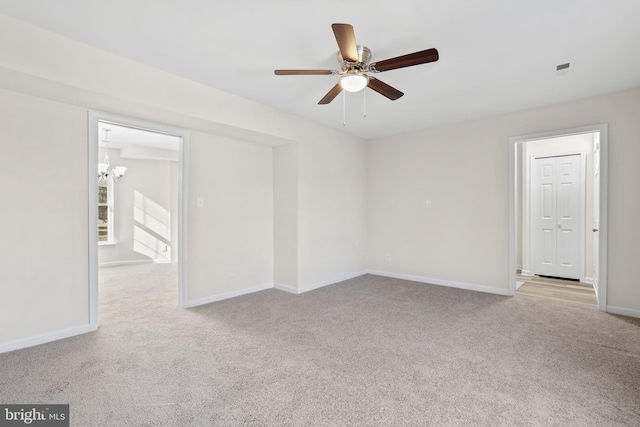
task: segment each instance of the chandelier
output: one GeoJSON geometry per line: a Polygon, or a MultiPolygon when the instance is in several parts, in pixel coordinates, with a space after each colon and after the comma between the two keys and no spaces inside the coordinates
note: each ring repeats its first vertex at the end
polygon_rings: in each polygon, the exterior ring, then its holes
{"type": "Polygon", "coordinates": [[[126,167],[118,166],[113,167],[110,165],[108,153],[108,133],[112,129],[104,129],[105,133],[105,139],[102,141],[105,142],[105,151],[104,162],[98,164],[98,183],[106,182],[110,176],[115,182],[119,182],[124,175],[127,169],[126,167]]]}

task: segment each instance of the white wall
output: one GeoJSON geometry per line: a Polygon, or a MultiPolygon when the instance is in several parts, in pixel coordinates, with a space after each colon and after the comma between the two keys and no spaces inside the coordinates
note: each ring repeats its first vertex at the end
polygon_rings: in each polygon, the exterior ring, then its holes
{"type": "Polygon", "coordinates": [[[531,171],[531,159],[536,157],[580,153],[585,153],[585,169],[584,173],[585,183],[585,227],[583,231],[584,239],[584,268],[582,274],[586,281],[591,283],[593,278],[593,235],[592,231],[593,213],[593,134],[584,134],[559,137],[521,143],[523,149],[520,168],[517,169],[522,183],[521,187],[516,187],[517,197],[521,206],[517,209],[522,212],[521,221],[521,233],[519,241],[523,243],[517,246],[518,252],[518,258],[522,259],[522,271],[531,272],[531,219],[530,215],[531,209],[530,177],[531,171]]]}
{"type": "Polygon", "coordinates": [[[369,156],[369,268],[379,271],[409,275],[481,286],[506,289],[507,205],[506,140],[491,134],[491,124],[478,126],[474,123],[440,128],[408,135],[371,141],[369,156]],[[433,206],[428,209],[423,207],[424,200],[430,200],[433,206]],[[385,254],[391,254],[391,262],[386,262],[385,254]]]}
{"type": "Polygon", "coordinates": [[[297,290],[298,284],[298,208],[299,202],[298,191],[299,177],[298,144],[289,144],[273,148],[273,172],[274,194],[274,282],[279,285],[283,285],[297,290]]]}
{"type": "Polygon", "coordinates": [[[498,292],[508,290],[508,142],[510,137],[609,122],[608,288],[607,299],[609,306],[622,307],[640,314],[640,288],[636,284],[637,271],[636,242],[640,241],[640,224],[637,220],[637,213],[640,209],[640,193],[636,189],[640,174],[637,162],[640,157],[640,120],[640,88],[577,101],[544,107],[372,141],[369,154],[369,266],[373,269],[493,287],[498,292]],[[421,208],[424,199],[432,199],[433,209],[421,208]],[[392,263],[386,263],[383,256],[389,251],[392,255],[392,263]]]}
{"type": "Polygon", "coordinates": [[[4,15],[0,15],[0,87],[99,110],[235,138],[272,145],[294,142],[305,139],[314,134],[323,135],[327,131],[324,127],[302,118],[281,112],[272,108],[128,59],[84,44],[4,15]]]}
{"type": "Polygon", "coordinates": [[[329,138],[323,135],[309,135],[308,139],[300,143],[299,152],[299,252],[299,289],[308,289],[346,277],[363,274],[366,268],[367,219],[366,191],[367,187],[366,158],[367,147],[363,141],[334,132],[329,138]]]}
{"type": "Polygon", "coordinates": [[[0,245],[0,344],[42,334],[48,331],[61,331],[88,323],[88,286],[87,147],[86,110],[76,107],[44,100],[21,94],[0,90],[0,245]]]}
{"type": "MultiPolygon", "coordinates": [[[[109,149],[109,157],[111,165],[128,167],[126,173],[121,181],[113,184],[114,190],[115,245],[99,246],[98,257],[101,266],[144,261],[169,261],[176,259],[177,246],[175,223],[175,216],[177,216],[177,168],[171,166],[173,162],[165,160],[144,160],[120,158],[120,150],[109,149]]],[[[104,149],[99,149],[99,159],[102,163],[104,157],[104,149]]]]}
{"type": "Polygon", "coordinates": [[[189,299],[196,299],[242,291],[274,281],[274,157],[270,146],[298,143],[298,289],[305,290],[370,268],[483,286],[488,289],[507,290],[508,139],[512,136],[609,122],[609,245],[608,296],[610,305],[640,311],[640,288],[636,286],[636,243],[640,238],[637,213],[640,209],[640,193],[634,189],[640,178],[637,160],[640,156],[640,89],[373,141],[368,146],[357,138],[99,50],[0,15],[0,89],[0,130],[0,182],[2,235],[0,277],[0,352],[36,337],[59,337],[59,331],[88,325],[88,209],[87,110],[92,109],[188,128],[191,134],[189,160],[189,299]],[[205,208],[196,208],[196,196],[205,197],[205,208]],[[425,198],[433,201],[432,210],[421,208],[425,198]],[[236,268],[236,277],[228,278],[229,267],[236,268]],[[390,264],[383,260],[387,251],[393,256],[390,264]],[[42,201],[47,202],[48,210],[41,209],[42,201]]]}
{"type": "Polygon", "coordinates": [[[365,273],[366,267],[366,144],[361,140],[335,132],[330,137],[311,132],[307,139],[298,144],[285,145],[274,148],[275,268],[275,282],[294,292],[302,292],[365,273]]]}
{"type": "MultiPolygon", "coordinates": [[[[38,214],[31,215],[32,205],[16,203],[4,214],[12,221],[8,244],[3,246],[3,255],[11,262],[0,265],[1,282],[16,284],[0,288],[2,325],[21,324],[16,328],[0,327],[0,351],[59,337],[60,328],[88,325],[88,207],[87,112],[91,109],[186,128],[190,133],[188,188],[189,229],[188,256],[189,299],[202,301],[249,290],[274,282],[274,245],[273,160],[272,146],[298,143],[301,166],[310,170],[296,185],[307,194],[298,203],[300,238],[298,284],[325,282],[362,271],[365,267],[363,252],[366,232],[364,158],[366,147],[363,141],[305,120],[82,44],[0,14],[0,91],[0,103],[8,113],[0,117],[1,134],[9,140],[28,141],[2,160],[14,169],[38,172],[40,177],[53,177],[68,184],[52,194],[62,195],[50,208],[62,222],[65,238],[62,251],[58,239],[43,241],[39,238],[50,228],[38,214]],[[63,140],[64,159],[51,155],[45,161],[32,154],[49,154],[52,139],[63,140]],[[50,258],[35,267],[31,257],[26,255],[36,241],[41,245],[34,251],[38,259],[50,258]],[[30,300],[49,293],[57,296],[35,304],[30,300]],[[196,208],[197,196],[205,197],[205,208],[196,208]],[[229,268],[235,268],[236,277],[228,278],[229,268]],[[30,233],[29,239],[15,230],[30,233]],[[49,305],[58,300],[60,306],[49,305]]],[[[17,178],[3,181],[2,196],[11,199],[37,187],[34,181],[14,182],[17,178]]],[[[38,187],[38,196],[46,193],[38,187]]]]}
{"type": "Polygon", "coordinates": [[[269,147],[196,132],[190,134],[189,171],[189,299],[197,299],[266,284],[273,283],[273,174],[272,151],[269,147]],[[204,197],[204,207],[199,209],[195,203],[198,197],[204,197]],[[235,277],[229,277],[229,269],[235,269],[235,277]]]}

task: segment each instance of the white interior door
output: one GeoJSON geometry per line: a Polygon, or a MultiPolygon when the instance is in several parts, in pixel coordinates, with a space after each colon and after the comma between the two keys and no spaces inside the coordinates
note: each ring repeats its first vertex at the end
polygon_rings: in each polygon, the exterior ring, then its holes
{"type": "Polygon", "coordinates": [[[584,190],[581,155],[574,155],[540,158],[534,158],[532,168],[532,218],[533,234],[532,239],[533,249],[533,274],[576,279],[580,279],[581,271],[581,255],[584,230],[582,228],[584,213],[581,194],[584,190]]]}

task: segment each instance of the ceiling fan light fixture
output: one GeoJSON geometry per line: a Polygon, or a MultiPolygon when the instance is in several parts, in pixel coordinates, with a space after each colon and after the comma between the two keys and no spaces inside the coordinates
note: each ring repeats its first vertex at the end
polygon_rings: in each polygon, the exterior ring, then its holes
{"type": "Polygon", "coordinates": [[[355,72],[344,74],[340,79],[340,84],[345,91],[352,92],[357,92],[363,89],[368,85],[369,79],[366,75],[361,73],[355,72]]]}

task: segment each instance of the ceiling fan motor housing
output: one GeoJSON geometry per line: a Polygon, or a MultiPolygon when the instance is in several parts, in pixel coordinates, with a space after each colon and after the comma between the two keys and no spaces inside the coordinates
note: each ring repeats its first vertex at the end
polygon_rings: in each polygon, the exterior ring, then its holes
{"type": "Polygon", "coordinates": [[[338,61],[341,67],[342,71],[353,70],[357,70],[362,71],[366,70],[368,65],[371,58],[371,50],[365,46],[357,45],[358,61],[357,63],[352,63],[344,60],[344,59],[339,51],[337,55],[338,61]]]}

